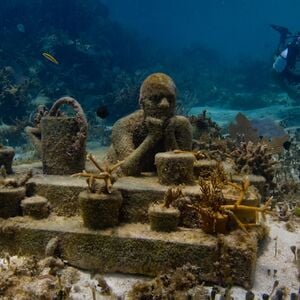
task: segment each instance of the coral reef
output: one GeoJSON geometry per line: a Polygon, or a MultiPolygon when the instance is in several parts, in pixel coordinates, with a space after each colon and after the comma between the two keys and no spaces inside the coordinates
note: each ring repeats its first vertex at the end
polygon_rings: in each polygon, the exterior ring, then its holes
{"type": "Polygon", "coordinates": [[[18,83],[14,78],[14,69],[8,65],[2,68],[0,63],[0,102],[1,118],[3,122],[11,122],[16,119],[22,119],[26,115],[26,111],[31,108],[28,105],[28,99],[30,91],[32,88],[29,79],[24,80],[18,83]]]}
{"type": "MultiPolygon", "coordinates": [[[[257,213],[260,212],[264,215],[265,213],[269,213],[270,206],[272,198],[268,199],[262,208],[255,206],[242,204],[247,194],[250,184],[249,180],[246,178],[240,185],[230,182],[217,172],[212,173],[209,182],[199,178],[199,187],[201,192],[197,201],[187,202],[184,204],[189,208],[196,211],[199,215],[201,219],[201,228],[208,233],[228,233],[232,226],[230,220],[234,221],[237,226],[247,233],[247,227],[257,226],[257,213]],[[238,190],[239,194],[233,204],[228,204],[225,200],[223,191],[226,185],[238,190]],[[244,223],[240,220],[239,215],[242,211],[251,215],[254,211],[255,215],[253,223],[244,223]]],[[[247,219],[244,215],[242,219],[247,219]]]]}
{"type": "Polygon", "coordinates": [[[272,182],[275,174],[275,170],[274,166],[276,162],[273,158],[272,153],[267,145],[263,143],[259,143],[255,144],[250,141],[247,143],[241,143],[239,148],[235,149],[231,154],[233,159],[234,159],[235,165],[238,171],[243,174],[250,174],[260,175],[264,176],[268,185],[272,185],[272,182]]]}

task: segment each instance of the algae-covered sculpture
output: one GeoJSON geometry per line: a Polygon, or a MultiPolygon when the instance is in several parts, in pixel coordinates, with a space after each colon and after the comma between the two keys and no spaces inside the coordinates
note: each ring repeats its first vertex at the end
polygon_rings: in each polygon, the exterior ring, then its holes
{"type": "Polygon", "coordinates": [[[170,187],[166,192],[164,196],[164,200],[162,204],[152,204],[149,208],[148,212],[150,223],[151,230],[158,231],[167,232],[176,231],[178,225],[180,213],[178,209],[173,207],[172,202],[183,196],[182,189],[181,185],[177,187],[170,187]]]}
{"type": "Polygon", "coordinates": [[[4,166],[6,174],[12,174],[13,172],[12,168],[12,164],[15,153],[14,149],[11,147],[0,145],[0,167],[4,166]]]}
{"type": "Polygon", "coordinates": [[[89,153],[86,159],[90,160],[99,171],[97,174],[84,172],[71,175],[74,176],[87,177],[88,190],[80,193],[79,196],[80,206],[82,214],[84,225],[89,228],[94,229],[102,229],[115,226],[118,224],[119,212],[122,202],[122,194],[117,190],[113,190],[112,188],[115,178],[112,173],[124,162],[119,162],[111,167],[107,165],[103,167],[98,164],[94,157],[89,153]],[[104,180],[104,186],[98,186],[96,180],[104,180]]]}
{"type": "Polygon", "coordinates": [[[43,171],[45,174],[58,175],[64,175],[79,172],[85,168],[86,145],[87,131],[87,123],[86,118],[81,106],[74,98],[68,97],[62,97],[55,102],[49,112],[49,114],[41,119],[41,131],[42,153],[43,171]],[[58,115],[59,109],[64,104],[72,107],[76,113],[75,117],[61,116],[58,115]]]}
{"type": "Polygon", "coordinates": [[[165,152],[163,153],[157,153],[155,156],[155,164],[157,168],[157,172],[160,183],[165,185],[180,184],[184,184],[191,185],[194,183],[194,179],[193,172],[194,164],[196,160],[193,154],[189,153],[183,153],[165,152]]]}
{"type": "Polygon", "coordinates": [[[40,124],[42,118],[48,115],[49,112],[45,105],[39,105],[34,115],[33,126],[26,126],[24,130],[28,138],[33,145],[35,149],[35,154],[39,157],[43,156],[42,155],[41,135],[41,131],[40,124]]]}
{"type": "Polygon", "coordinates": [[[176,149],[191,150],[192,144],[192,128],[188,119],[182,116],[175,115],[176,105],[176,88],[172,79],[164,73],[156,73],[147,77],[144,81],[140,89],[140,94],[139,101],[141,109],[117,121],[113,127],[112,132],[112,146],[108,155],[108,160],[115,162],[118,160],[125,160],[121,168],[126,175],[138,175],[144,171],[155,171],[154,158],[156,153],[170,151],[176,149]]]}

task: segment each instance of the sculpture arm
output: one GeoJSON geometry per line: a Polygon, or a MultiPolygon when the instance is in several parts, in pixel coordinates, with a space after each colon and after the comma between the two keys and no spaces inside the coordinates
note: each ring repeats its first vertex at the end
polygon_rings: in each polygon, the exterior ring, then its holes
{"type": "Polygon", "coordinates": [[[112,146],[113,152],[115,157],[114,162],[117,160],[123,160],[135,150],[136,146],[134,143],[134,139],[133,137],[135,132],[139,130],[137,125],[143,123],[143,111],[139,110],[117,121],[114,125],[112,131],[112,146]]]}
{"type": "Polygon", "coordinates": [[[192,127],[189,121],[186,117],[180,116],[176,116],[170,119],[169,124],[168,124],[165,131],[165,148],[168,152],[169,151],[177,149],[184,150],[191,150],[192,148],[192,127]]]}
{"type": "Polygon", "coordinates": [[[41,129],[38,127],[34,127],[26,126],[24,130],[30,140],[35,147],[36,150],[39,156],[41,156],[42,151],[41,138],[41,129]]]}
{"type": "Polygon", "coordinates": [[[149,152],[149,150],[153,149],[160,140],[162,136],[162,130],[163,122],[162,120],[150,117],[146,117],[146,125],[149,132],[145,139],[143,141],[129,156],[125,158],[125,161],[121,167],[124,173],[128,175],[137,175],[141,172],[144,159],[149,152]]]}

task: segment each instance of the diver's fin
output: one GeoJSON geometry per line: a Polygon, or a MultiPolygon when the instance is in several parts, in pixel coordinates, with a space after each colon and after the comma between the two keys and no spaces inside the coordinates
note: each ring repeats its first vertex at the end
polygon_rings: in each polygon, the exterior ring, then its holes
{"type": "Polygon", "coordinates": [[[272,28],[281,34],[283,34],[288,35],[286,34],[291,34],[291,33],[288,28],[281,26],[273,24],[270,24],[271,29],[272,28]]]}

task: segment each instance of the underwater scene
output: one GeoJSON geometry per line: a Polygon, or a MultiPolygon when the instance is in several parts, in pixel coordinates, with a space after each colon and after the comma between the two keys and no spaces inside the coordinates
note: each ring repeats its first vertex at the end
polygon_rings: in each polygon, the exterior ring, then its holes
{"type": "Polygon", "coordinates": [[[190,0],[186,1],[176,0],[1,0],[0,11],[0,300],[99,300],[103,299],[146,300],[279,300],[283,299],[300,300],[300,24],[299,20],[300,2],[296,0],[190,0]]]}

